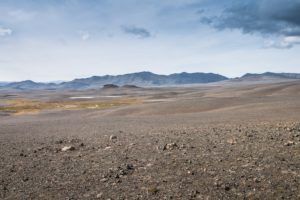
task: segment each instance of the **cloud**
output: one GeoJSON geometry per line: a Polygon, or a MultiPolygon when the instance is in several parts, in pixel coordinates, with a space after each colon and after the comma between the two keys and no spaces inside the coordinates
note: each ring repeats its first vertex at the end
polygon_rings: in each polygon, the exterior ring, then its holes
{"type": "Polygon", "coordinates": [[[270,40],[265,43],[265,47],[267,48],[271,48],[286,49],[292,48],[295,45],[299,45],[300,43],[300,36],[288,36],[281,39],[277,40],[270,40]]]}
{"type": "Polygon", "coordinates": [[[257,33],[261,34],[265,36],[271,36],[284,37],[283,43],[289,47],[297,43],[289,41],[292,37],[296,37],[300,36],[300,0],[242,0],[244,1],[236,0],[230,0],[225,4],[225,8],[220,13],[208,16],[205,16],[202,14],[201,22],[209,25],[220,30],[227,29],[240,29],[243,33],[252,34],[257,33]]]}
{"type": "Polygon", "coordinates": [[[8,28],[4,28],[0,26],[0,37],[10,36],[11,35],[13,31],[12,30],[8,28]]]}
{"type": "Polygon", "coordinates": [[[87,31],[79,31],[79,34],[82,40],[85,41],[89,39],[90,39],[91,36],[89,32],[87,31]]]}
{"type": "Polygon", "coordinates": [[[139,27],[131,26],[122,26],[122,29],[126,34],[130,34],[136,36],[140,38],[147,38],[151,37],[151,33],[147,29],[139,27]]]}

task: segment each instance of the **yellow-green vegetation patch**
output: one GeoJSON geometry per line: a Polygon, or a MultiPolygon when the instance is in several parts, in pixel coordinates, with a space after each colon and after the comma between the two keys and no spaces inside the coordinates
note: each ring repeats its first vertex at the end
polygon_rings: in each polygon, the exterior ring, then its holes
{"type": "Polygon", "coordinates": [[[119,99],[108,100],[98,101],[93,101],[79,100],[75,101],[73,100],[63,101],[47,102],[31,100],[21,99],[23,100],[17,99],[19,100],[10,100],[6,101],[7,105],[1,106],[0,107],[0,111],[13,114],[19,114],[34,113],[46,110],[68,110],[91,109],[108,109],[114,107],[124,106],[128,105],[137,104],[141,103],[143,101],[141,99],[131,98],[121,98],[119,99]]]}

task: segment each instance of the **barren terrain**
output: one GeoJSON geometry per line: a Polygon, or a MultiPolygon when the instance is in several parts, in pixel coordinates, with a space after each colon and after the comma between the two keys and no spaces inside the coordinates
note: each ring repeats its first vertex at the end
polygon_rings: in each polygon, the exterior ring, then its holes
{"type": "Polygon", "coordinates": [[[300,199],[300,81],[281,82],[248,83],[232,82],[185,87],[145,88],[127,88],[79,91],[34,91],[28,92],[0,91],[0,199],[181,199],[300,199]]]}

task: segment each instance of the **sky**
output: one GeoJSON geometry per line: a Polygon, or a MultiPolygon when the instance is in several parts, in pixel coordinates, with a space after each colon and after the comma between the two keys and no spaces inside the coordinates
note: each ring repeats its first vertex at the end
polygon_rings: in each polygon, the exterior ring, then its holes
{"type": "Polygon", "coordinates": [[[149,71],[160,74],[167,74],[183,72],[211,72],[220,74],[230,77],[236,77],[248,73],[260,73],[268,71],[277,72],[289,72],[300,73],[300,0],[50,0],[0,0],[0,81],[16,81],[25,80],[44,81],[70,80],[77,78],[108,74],[113,75],[144,71],[149,71]]]}

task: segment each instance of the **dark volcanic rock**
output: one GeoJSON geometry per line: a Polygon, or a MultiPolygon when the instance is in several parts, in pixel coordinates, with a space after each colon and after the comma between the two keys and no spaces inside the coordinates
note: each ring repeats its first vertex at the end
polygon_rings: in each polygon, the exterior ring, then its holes
{"type": "Polygon", "coordinates": [[[105,84],[103,87],[103,89],[114,89],[119,88],[119,86],[112,84],[105,84]]]}
{"type": "Polygon", "coordinates": [[[141,88],[135,85],[125,85],[123,86],[121,87],[123,88],[134,89],[141,88]]]}

